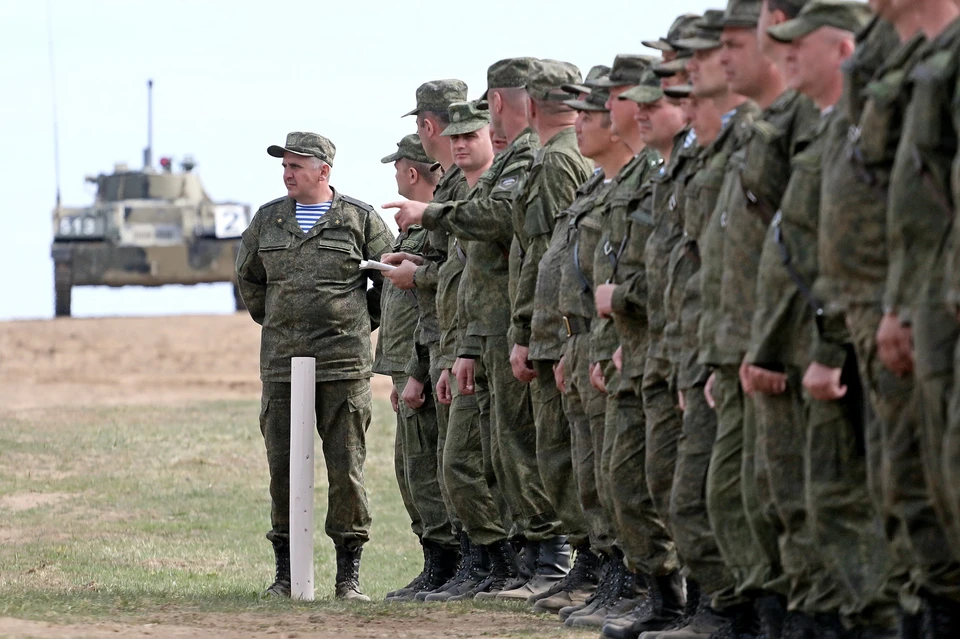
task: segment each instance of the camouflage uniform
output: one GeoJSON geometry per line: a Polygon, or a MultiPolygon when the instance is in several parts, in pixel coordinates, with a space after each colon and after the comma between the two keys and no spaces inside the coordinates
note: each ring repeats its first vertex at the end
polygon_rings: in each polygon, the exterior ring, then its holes
{"type": "MultiPolygon", "coordinates": [[[[948,532],[947,541],[957,555],[957,537],[949,534],[951,518],[947,483],[943,473],[942,457],[949,404],[953,390],[953,350],[960,327],[957,316],[945,306],[947,247],[956,208],[951,187],[952,163],[956,154],[957,127],[952,119],[958,72],[956,55],[960,49],[960,20],[956,21],[918,52],[916,63],[907,80],[913,96],[904,118],[902,134],[890,178],[888,209],[888,240],[890,248],[890,261],[883,305],[913,327],[917,400],[921,412],[919,448],[930,496],[938,519],[948,532]]],[[[929,605],[938,606],[940,600],[960,601],[960,581],[957,577],[957,562],[949,560],[943,546],[916,545],[922,560],[923,582],[929,605]]],[[[930,541],[942,541],[934,535],[930,541]]]]}
{"type": "Polygon", "coordinates": [[[260,423],[267,451],[271,479],[272,521],[271,540],[286,541],[289,533],[290,358],[300,356],[317,357],[316,390],[317,429],[320,434],[329,483],[326,533],[340,549],[357,550],[367,541],[370,521],[363,481],[366,430],[370,422],[371,330],[379,324],[382,276],[373,271],[359,271],[360,259],[377,259],[391,247],[393,235],[371,206],[335,192],[330,210],[304,235],[295,217],[295,201],[284,197],[262,206],[243,235],[237,263],[240,290],[252,318],[262,326],[260,368],[263,390],[260,423]],[[367,278],[374,284],[368,291],[367,278]]]}

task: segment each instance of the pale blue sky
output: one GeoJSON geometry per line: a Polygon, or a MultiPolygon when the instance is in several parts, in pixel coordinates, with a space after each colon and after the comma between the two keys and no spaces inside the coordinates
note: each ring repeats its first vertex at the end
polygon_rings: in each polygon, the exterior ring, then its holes
{"type": "MultiPolygon", "coordinates": [[[[154,78],[154,157],[193,155],[208,193],[215,199],[249,202],[253,208],[283,194],[279,161],[266,155],[266,146],[282,142],[288,130],[313,130],[331,138],[338,147],[332,181],[339,190],[377,206],[395,198],[392,166],[379,164],[402,136],[415,130],[414,120],[399,117],[413,107],[415,87],[429,79],[456,77],[468,82],[471,98],[483,91],[487,65],[504,57],[530,55],[571,61],[584,72],[597,63],[610,64],[617,53],[650,53],[639,42],[663,35],[676,14],[716,6],[702,0],[605,0],[601,2],[490,0],[483,3],[314,0],[263,2],[235,0],[51,0],[63,204],[81,206],[93,200],[83,175],[109,171],[117,160],[139,167],[146,142],[146,79],[154,78]]],[[[47,1],[0,0],[0,142],[0,217],[5,234],[0,263],[5,282],[0,299],[0,319],[51,317],[52,313],[51,211],[55,198],[53,131],[47,1]]],[[[74,288],[73,304],[75,316],[231,313],[233,301],[229,284],[188,287],[74,288]]]]}

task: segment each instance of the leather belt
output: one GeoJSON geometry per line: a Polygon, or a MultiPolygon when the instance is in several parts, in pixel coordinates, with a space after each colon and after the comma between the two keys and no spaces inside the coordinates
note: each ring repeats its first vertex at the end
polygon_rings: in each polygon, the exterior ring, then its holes
{"type": "Polygon", "coordinates": [[[567,333],[568,338],[578,334],[588,332],[590,329],[590,320],[588,319],[577,316],[568,317],[563,315],[562,320],[567,333]]]}

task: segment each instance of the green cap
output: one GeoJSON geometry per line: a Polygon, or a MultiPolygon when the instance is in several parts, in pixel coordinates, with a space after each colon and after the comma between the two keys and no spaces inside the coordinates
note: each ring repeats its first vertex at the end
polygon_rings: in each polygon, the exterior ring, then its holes
{"type": "Polygon", "coordinates": [[[536,100],[557,101],[562,102],[569,98],[569,94],[564,91],[563,86],[568,85],[578,84],[583,80],[579,69],[571,63],[554,60],[539,60],[530,74],[525,88],[530,97],[536,100]]]}
{"type": "Polygon", "coordinates": [[[426,82],[419,87],[416,92],[416,107],[403,116],[417,115],[421,111],[445,112],[451,103],[466,100],[468,87],[463,81],[456,79],[445,79],[426,82]]]}
{"type": "Polygon", "coordinates": [[[423,163],[432,163],[432,161],[427,155],[422,145],[419,135],[415,134],[407,135],[397,144],[398,148],[396,152],[381,159],[382,163],[387,164],[395,162],[401,159],[405,159],[416,162],[423,163]]]}
{"type": "Polygon", "coordinates": [[[692,50],[680,50],[676,58],[668,62],[661,62],[651,67],[652,72],[661,78],[670,77],[685,70],[687,63],[693,56],[692,50]]]}
{"type": "Polygon", "coordinates": [[[767,33],[775,40],[786,43],[792,42],[813,32],[823,27],[832,27],[853,33],[856,33],[865,26],[872,16],[869,6],[863,2],[851,0],[814,0],[804,6],[799,15],[793,19],[769,28],[767,33]]]}
{"type": "Polygon", "coordinates": [[[268,146],[267,153],[273,157],[282,158],[285,152],[289,152],[306,157],[311,156],[318,158],[332,167],[336,149],[335,145],[328,139],[318,134],[310,132],[292,132],[287,134],[284,146],[274,145],[268,146]]]}
{"type": "Polygon", "coordinates": [[[632,54],[621,54],[616,57],[610,72],[606,77],[602,77],[586,85],[593,87],[600,87],[607,88],[619,86],[626,86],[639,84],[645,70],[660,59],[652,56],[632,54]]]}
{"type": "Polygon", "coordinates": [[[585,78],[583,83],[577,84],[565,84],[560,87],[566,92],[576,95],[582,93],[590,93],[592,89],[587,85],[610,73],[610,67],[603,65],[595,65],[590,70],[585,78]]]}
{"type": "Polygon", "coordinates": [[[746,28],[756,28],[759,21],[763,0],[729,0],[723,19],[723,27],[746,28]]]}
{"type": "Polygon", "coordinates": [[[673,85],[675,86],[664,87],[662,90],[665,96],[670,98],[681,99],[691,97],[694,88],[690,85],[673,85]]]}
{"type": "Polygon", "coordinates": [[[490,123],[490,115],[488,110],[479,109],[476,101],[464,101],[451,104],[448,109],[450,119],[450,123],[440,135],[445,136],[461,135],[479,130],[490,123]]]}
{"type": "Polygon", "coordinates": [[[701,16],[693,13],[687,13],[676,18],[669,29],[666,37],[651,41],[641,41],[644,46],[664,52],[673,51],[677,50],[673,43],[683,38],[692,37],[695,30],[695,25],[701,16]]]}
{"type": "Polygon", "coordinates": [[[644,74],[639,85],[628,90],[618,96],[618,99],[625,100],[630,100],[642,104],[655,102],[664,97],[659,78],[650,68],[644,74]]]}
{"type": "Polygon", "coordinates": [[[606,104],[610,94],[606,87],[582,87],[586,90],[579,92],[585,94],[582,99],[569,99],[564,101],[564,104],[578,111],[608,111],[606,104]]]}
{"type": "Polygon", "coordinates": [[[483,100],[487,99],[490,90],[501,88],[522,88],[526,85],[530,75],[534,69],[537,59],[532,57],[520,57],[500,60],[489,67],[487,74],[487,89],[479,99],[483,100]]]}
{"type": "Polygon", "coordinates": [[[693,50],[706,50],[715,49],[721,46],[720,37],[723,27],[724,11],[716,9],[711,9],[706,11],[699,21],[696,22],[695,36],[678,40],[674,44],[677,48],[693,50]]]}

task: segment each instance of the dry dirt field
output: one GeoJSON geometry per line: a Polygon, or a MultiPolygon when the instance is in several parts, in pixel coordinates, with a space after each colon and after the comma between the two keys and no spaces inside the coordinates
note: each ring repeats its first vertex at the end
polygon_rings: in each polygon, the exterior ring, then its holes
{"type": "MultiPolygon", "coordinates": [[[[259,328],[243,314],[224,316],[198,316],[147,318],[68,319],[0,323],[0,419],[42,419],[52,411],[128,405],[179,405],[218,400],[257,400],[259,393],[257,370],[259,328]]],[[[327,639],[334,637],[567,637],[596,636],[592,633],[566,632],[558,622],[528,612],[473,604],[460,607],[398,607],[376,604],[366,611],[329,602],[319,607],[300,605],[281,613],[253,610],[237,614],[178,610],[172,606],[146,611],[143,620],[102,618],[28,619],[0,615],[0,637],[36,637],[58,639],[73,637],[162,637],[226,639],[245,637],[293,637],[327,639]]],[[[0,491],[0,516],[16,534],[18,512],[57,506],[57,494],[32,493],[3,495],[0,491]]],[[[375,396],[386,398],[390,389],[385,378],[374,379],[375,396]]]]}

